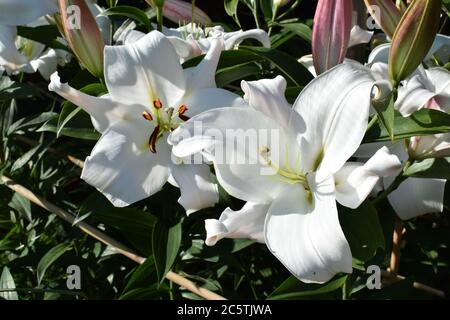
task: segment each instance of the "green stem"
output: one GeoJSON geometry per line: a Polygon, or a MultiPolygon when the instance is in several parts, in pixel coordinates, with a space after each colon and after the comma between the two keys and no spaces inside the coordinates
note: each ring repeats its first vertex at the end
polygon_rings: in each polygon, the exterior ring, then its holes
{"type": "Polygon", "coordinates": [[[377,204],[386,198],[387,196],[398,188],[402,182],[406,180],[407,178],[404,174],[405,171],[410,167],[414,160],[408,159],[405,163],[402,171],[394,180],[389,187],[373,200],[373,204],[377,204]]]}
{"type": "Polygon", "coordinates": [[[296,0],[290,7],[289,9],[288,9],[283,13],[279,16],[279,19],[282,19],[283,18],[294,10],[301,2],[301,0],[296,0]]]}
{"type": "Polygon", "coordinates": [[[260,29],[260,26],[258,14],[258,0],[255,0],[254,2],[254,6],[252,10],[252,11],[256,25],[257,29],[260,29]]]}
{"type": "Polygon", "coordinates": [[[271,21],[268,32],[269,38],[270,36],[272,31],[273,25],[275,22],[279,7],[277,6],[279,5],[275,5],[271,21]]]}
{"type": "Polygon", "coordinates": [[[191,26],[193,27],[195,21],[194,18],[195,10],[195,6],[196,0],[192,0],[191,7],[191,26]]]}
{"type": "Polygon", "coordinates": [[[378,114],[375,114],[372,118],[368,124],[366,131],[366,132],[370,130],[378,121],[379,117],[378,114]]]}
{"type": "Polygon", "coordinates": [[[162,32],[163,20],[163,6],[157,6],[157,30],[160,32],[162,32]]]}

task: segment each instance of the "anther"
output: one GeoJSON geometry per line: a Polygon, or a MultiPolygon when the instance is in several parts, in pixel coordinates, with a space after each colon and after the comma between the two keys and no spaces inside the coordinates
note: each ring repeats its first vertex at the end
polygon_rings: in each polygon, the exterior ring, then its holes
{"type": "Polygon", "coordinates": [[[184,115],[188,109],[186,105],[185,106],[184,104],[180,106],[178,111],[178,115],[180,119],[184,121],[187,121],[191,118],[189,117],[185,115],[184,115]]]}
{"type": "Polygon", "coordinates": [[[162,103],[160,99],[157,99],[153,101],[153,104],[156,109],[161,109],[162,107],[162,103]]]}
{"type": "Polygon", "coordinates": [[[145,110],[142,114],[143,118],[149,121],[152,121],[153,119],[152,115],[148,112],[146,111],[145,110]]]}

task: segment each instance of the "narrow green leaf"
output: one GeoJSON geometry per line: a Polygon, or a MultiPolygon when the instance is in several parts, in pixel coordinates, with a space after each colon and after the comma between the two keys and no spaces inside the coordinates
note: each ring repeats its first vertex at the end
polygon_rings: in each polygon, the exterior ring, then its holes
{"type": "Polygon", "coordinates": [[[15,281],[14,280],[7,266],[5,266],[2,271],[2,273],[0,279],[0,297],[7,300],[19,300],[18,295],[16,291],[1,291],[4,290],[9,290],[16,289],[15,281]]]}
{"type": "MultiPolygon", "coordinates": [[[[422,109],[412,114],[410,117],[404,117],[399,113],[395,111],[395,129],[394,140],[409,138],[415,136],[422,136],[440,133],[445,133],[450,132],[450,115],[440,111],[428,109],[422,109]]],[[[377,124],[366,132],[363,143],[378,142],[388,141],[391,140],[386,128],[377,124]]]]}
{"type": "Polygon", "coordinates": [[[153,256],[154,256],[159,283],[162,283],[166,274],[171,268],[177,257],[181,242],[182,229],[181,228],[181,222],[172,226],[168,226],[159,220],[155,225],[153,231],[152,238],[153,256]]]}
{"type": "Polygon", "coordinates": [[[305,24],[301,23],[282,23],[277,25],[293,33],[309,43],[311,43],[312,39],[312,31],[310,27],[305,24]]]}
{"type": "Polygon", "coordinates": [[[39,286],[44,277],[46,272],[51,265],[60,257],[67,251],[71,249],[71,245],[66,243],[62,243],[57,245],[48,251],[40,260],[37,266],[37,278],[38,284],[39,286]]]}
{"type": "Polygon", "coordinates": [[[414,163],[408,167],[404,174],[409,177],[425,178],[436,179],[443,179],[450,180],[450,157],[445,158],[432,158],[423,160],[419,162],[414,163]]]}
{"type": "Polygon", "coordinates": [[[347,276],[343,276],[329,282],[325,284],[307,284],[302,282],[293,276],[291,276],[286,280],[276,289],[269,295],[268,300],[292,300],[303,299],[308,297],[320,295],[331,292],[335,291],[343,286],[346,280],[347,280],[347,276]]]}
{"type": "Polygon", "coordinates": [[[290,83],[296,86],[305,86],[314,78],[311,74],[306,68],[290,55],[276,49],[272,49],[259,47],[240,46],[240,51],[253,53],[258,56],[262,59],[267,61],[274,65],[278,70],[286,79],[290,83]]]}
{"type": "Polygon", "coordinates": [[[16,210],[25,218],[30,222],[32,221],[31,204],[29,200],[18,193],[14,193],[14,194],[9,204],[10,207],[16,210]]]}
{"type": "MultiPolygon", "coordinates": [[[[60,130],[60,135],[87,140],[97,140],[100,138],[100,134],[93,128],[88,128],[80,126],[67,127],[68,125],[60,130]]],[[[58,130],[57,128],[59,116],[56,115],[49,120],[43,125],[35,131],[40,132],[52,132],[56,134],[58,130]]],[[[87,118],[85,122],[90,121],[89,116],[85,114],[87,118]]]]}
{"type": "Polygon", "coordinates": [[[137,8],[132,6],[116,6],[108,9],[101,13],[102,15],[107,16],[121,16],[125,17],[130,18],[144,25],[149,32],[153,30],[153,28],[150,20],[146,13],[140,9],[137,8]]]}
{"type": "Polygon", "coordinates": [[[260,73],[260,68],[253,63],[249,63],[247,64],[243,64],[228,68],[222,69],[217,71],[216,76],[216,82],[218,87],[222,87],[233,82],[238,80],[242,80],[250,76],[260,73]]]}
{"type": "Polygon", "coordinates": [[[234,19],[234,20],[238,26],[241,26],[237,15],[237,10],[239,2],[239,0],[224,0],[224,7],[227,14],[234,19]]]}

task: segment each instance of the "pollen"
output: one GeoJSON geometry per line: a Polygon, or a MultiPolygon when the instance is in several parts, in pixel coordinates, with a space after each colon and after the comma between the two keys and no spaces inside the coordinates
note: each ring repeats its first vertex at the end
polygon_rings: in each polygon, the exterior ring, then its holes
{"type": "Polygon", "coordinates": [[[153,119],[152,115],[148,112],[146,111],[145,110],[142,114],[143,118],[149,121],[152,121],[153,119]]]}
{"type": "Polygon", "coordinates": [[[178,111],[178,115],[180,119],[184,121],[187,121],[191,118],[185,115],[185,114],[188,109],[186,105],[185,106],[184,104],[180,106],[178,111]]]}
{"type": "Polygon", "coordinates": [[[153,101],[153,104],[156,109],[161,109],[162,107],[162,103],[160,99],[157,99],[153,101]]]}

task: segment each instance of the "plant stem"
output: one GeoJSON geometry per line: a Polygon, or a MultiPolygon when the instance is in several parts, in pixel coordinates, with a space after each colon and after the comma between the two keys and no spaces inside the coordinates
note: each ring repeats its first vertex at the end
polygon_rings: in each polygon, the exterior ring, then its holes
{"type": "Polygon", "coordinates": [[[195,6],[196,0],[192,0],[191,7],[191,25],[192,29],[195,21],[194,18],[195,10],[195,6]]]}
{"type": "Polygon", "coordinates": [[[368,124],[366,131],[366,132],[370,130],[377,122],[379,118],[378,114],[375,114],[372,118],[368,124]]]}
{"type": "Polygon", "coordinates": [[[279,19],[281,19],[293,11],[302,1],[300,0],[296,0],[290,7],[289,9],[288,9],[283,13],[279,16],[279,19]]]}
{"type": "Polygon", "coordinates": [[[254,18],[257,29],[260,29],[260,25],[259,21],[258,12],[259,11],[258,8],[259,8],[258,5],[258,0],[255,0],[254,2],[254,6],[252,10],[252,11],[254,18]]]}
{"type": "Polygon", "coordinates": [[[389,272],[390,272],[394,275],[398,274],[400,259],[400,253],[403,231],[403,223],[401,219],[397,216],[396,218],[394,231],[393,234],[393,241],[391,254],[389,272]]]}
{"type": "Polygon", "coordinates": [[[157,30],[160,32],[162,32],[163,20],[163,6],[157,6],[157,30]]]}
{"type": "Polygon", "coordinates": [[[278,5],[275,5],[274,10],[273,12],[271,21],[268,32],[268,36],[270,37],[272,31],[273,25],[275,22],[275,21],[278,11],[279,8],[278,5]]]}

